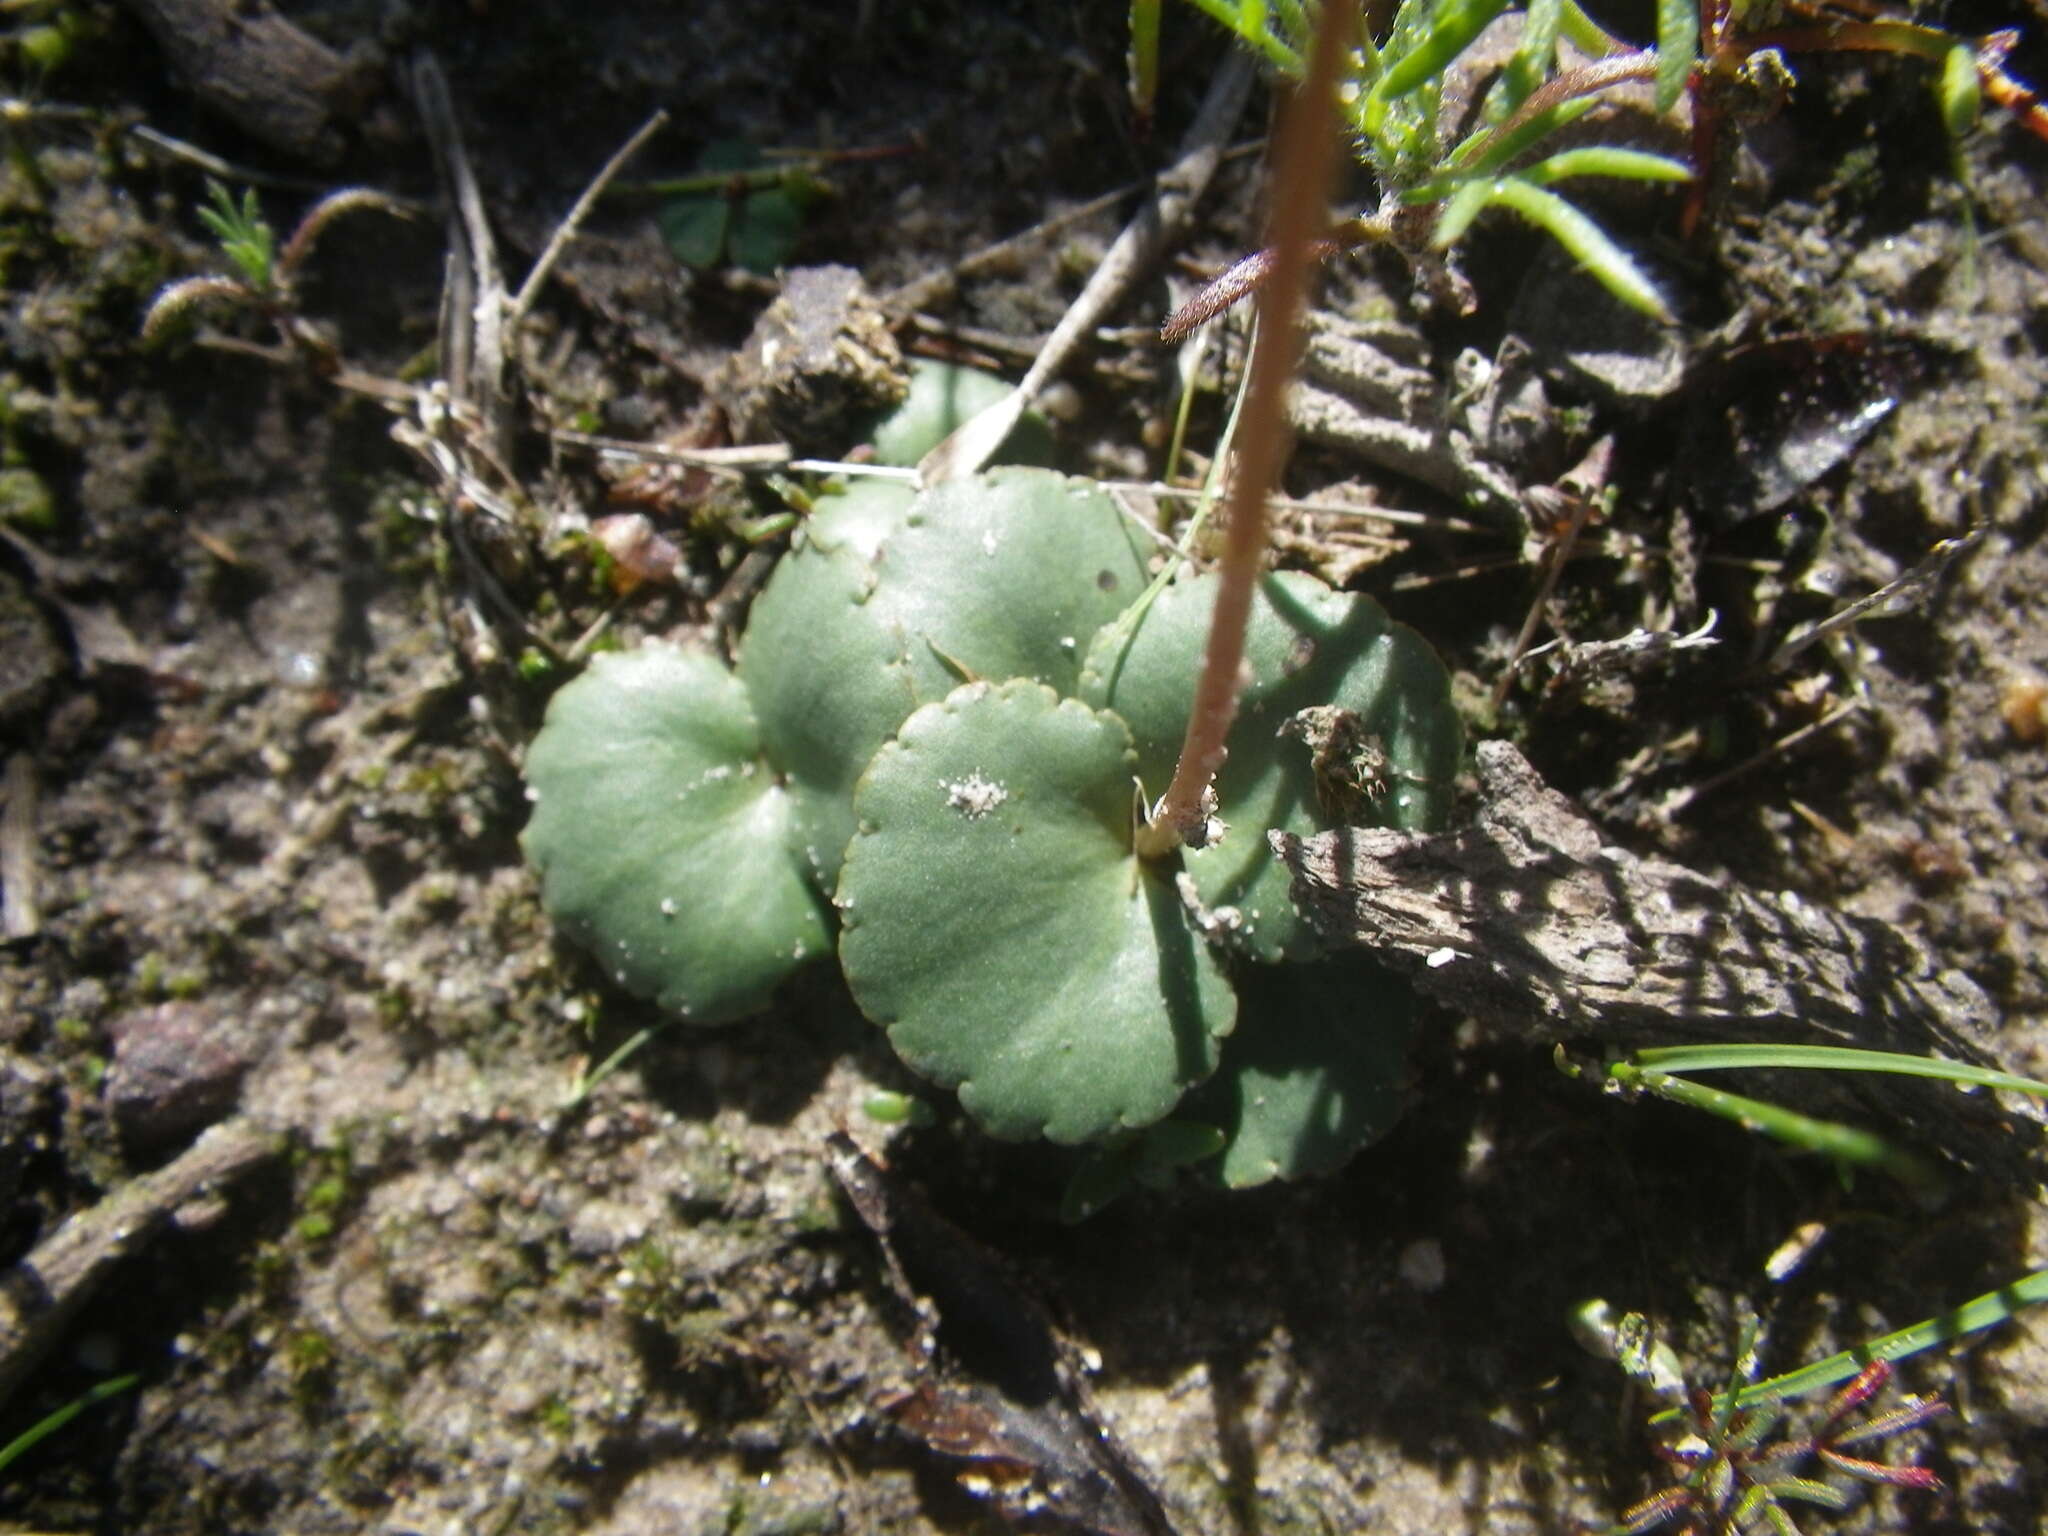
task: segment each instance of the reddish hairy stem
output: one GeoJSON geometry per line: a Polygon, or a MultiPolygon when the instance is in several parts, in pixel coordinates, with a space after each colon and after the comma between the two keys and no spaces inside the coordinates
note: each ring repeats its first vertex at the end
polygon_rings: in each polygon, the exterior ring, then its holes
{"type": "MultiPolygon", "coordinates": [[[[1248,254],[1206,285],[1194,297],[1174,311],[1160,326],[1160,340],[1176,345],[1199,327],[1260,289],[1268,281],[1277,255],[1270,247],[1248,254]]],[[[1313,242],[1309,249],[1310,259],[1320,263],[1363,242],[1365,235],[1349,241],[1327,236],[1313,242]]]]}
{"type": "Polygon", "coordinates": [[[1454,164],[1469,165],[1500,137],[1514,133],[1539,114],[1576,98],[1591,95],[1626,81],[1654,78],[1659,64],[1654,50],[1640,50],[1609,55],[1574,69],[1558,73],[1534,89],[1505,120],[1493,128],[1466,140],[1460,147],[1454,164]]]}
{"type": "Polygon", "coordinates": [[[1285,394],[1299,351],[1297,325],[1315,238],[1322,231],[1334,144],[1332,109],[1339,59],[1356,28],[1355,3],[1333,1],[1323,6],[1303,85],[1286,107],[1278,138],[1268,246],[1272,260],[1258,298],[1258,337],[1240,429],[1241,447],[1230,493],[1226,541],[1209,638],[1180,757],[1171,783],[1137,838],[1140,854],[1162,856],[1204,825],[1203,797],[1227,753],[1226,739],[1237,705],[1246,624],[1265,543],[1265,500],[1286,456],[1285,394]]]}

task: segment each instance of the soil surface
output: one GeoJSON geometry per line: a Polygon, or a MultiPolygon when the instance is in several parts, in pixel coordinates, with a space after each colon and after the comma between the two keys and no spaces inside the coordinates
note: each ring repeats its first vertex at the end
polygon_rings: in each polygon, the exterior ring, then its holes
{"type": "MultiPolygon", "coordinates": [[[[83,0],[28,9],[6,41],[4,416],[0,414],[0,897],[0,1262],[15,1264],[139,1190],[59,1316],[31,1268],[10,1275],[0,1443],[117,1373],[139,1378],[0,1471],[0,1520],[26,1531],[965,1533],[1001,1524],[938,1454],[886,1254],[835,1184],[826,1142],[847,1129],[1048,1310],[1111,1431],[1183,1533],[1596,1530],[1669,1481],[1623,1373],[1575,1344],[1566,1316],[1593,1297],[1649,1315],[1697,1383],[1725,1382],[1745,1317],[1763,1317],[1767,1374],[1912,1323],[2048,1265],[2033,1174],[1948,1163],[1937,1193],[1836,1170],[1692,1110],[1603,1094],[1527,1043],[1426,1013],[1400,1125],[1334,1177],[1230,1194],[1189,1181],[1063,1225],[1071,1152],[982,1140],[928,1087],[937,1123],[902,1130],[866,1113],[874,1091],[920,1092],[826,966],[802,973],[769,1015],[729,1029],[666,1028],[585,1092],[593,1065],[663,1021],[554,935],[520,854],[520,751],[590,645],[729,629],[777,547],[770,491],[680,474],[630,479],[560,432],[715,445],[738,349],[778,282],[677,260],[660,225],[676,194],[607,196],[511,337],[503,442],[429,409],[449,221],[414,93],[435,59],[512,288],[600,167],[658,107],[670,116],[624,179],[688,176],[714,144],[830,151],[782,264],[856,268],[904,348],[1020,372],[1130,213],[1126,199],[891,309],[891,294],[1159,167],[1226,54],[1193,8],[1170,9],[1157,125],[1141,138],[1124,91],[1121,6],[260,5],[83,0]],[[364,185],[395,201],[335,216],[299,267],[288,303],[208,297],[145,344],[140,325],[163,284],[233,271],[201,220],[208,166],[284,235],[326,191],[364,185]],[[635,511],[681,554],[628,593],[589,524],[635,511]],[[1813,1251],[1777,1279],[1764,1266],[1795,1235],[1813,1251]],[[208,1148],[233,1173],[184,1178],[208,1148]]],[[[1701,227],[1679,238],[1680,191],[1586,199],[1671,297],[1675,326],[1630,323],[1531,230],[1482,222],[1462,254],[1478,310],[1432,307],[1393,255],[1342,258],[1323,279],[1319,329],[1399,361],[1426,431],[1465,433],[1485,471],[1467,485],[1305,419],[1289,493],[1426,518],[1288,513],[1277,555],[1374,593],[1440,647],[1468,697],[1470,735],[1508,737],[1631,851],[1905,929],[1990,997],[1982,1034],[2011,1070],[2048,1077],[2048,459],[2048,145],[1996,110],[1951,153],[1922,62],[1849,54],[1791,59],[1798,85],[1776,115],[1727,126],[1701,227]],[[1558,530],[1517,518],[1610,435],[1612,500],[1578,538],[1533,639],[1585,643],[1713,626],[1715,642],[1582,681],[1551,651],[1503,679],[1558,530]],[[1794,653],[1787,639],[1975,531],[1918,589],[1794,653]]],[[[2025,1318],[1903,1365],[1901,1382],[1958,1412],[1865,1452],[1938,1471],[1940,1492],[1881,1489],[1805,1529],[2039,1532],[2048,1519],[2048,1334],[2025,1318]]],[[[1050,402],[1060,464],[1120,481],[1162,472],[1176,364],[1153,333],[1169,306],[1258,241],[1259,155],[1226,161],[1189,243],[1124,299],[1050,402]]],[[[1187,440],[1206,453],[1226,408],[1211,371],[1187,440]]],[[[1974,11],[1945,20],[1970,35],[2026,18],[1974,11]]],[[[1342,365],[1308,381],[1343,402],[1342,365]]]]}

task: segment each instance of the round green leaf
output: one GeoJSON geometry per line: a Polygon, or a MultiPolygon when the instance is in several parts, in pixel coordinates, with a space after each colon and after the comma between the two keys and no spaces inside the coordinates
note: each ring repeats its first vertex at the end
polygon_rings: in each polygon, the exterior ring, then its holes
{"type": "Polygon", "coordinates": [[[1402,1108],[1403,1073],[1415,1014],[1414,995],[1405,982],[1365,957],[1345,956],[1318,963],[1249,967],[1240,980],[1240,1018],[1217,1073],[1183,1104],[1180,1115],[1221,1125],[1227,1142],[1215,1171],[1226,1186],[1237,1188],[1331,1172],[1392,1127],[1402,1108]]]}
{"type": "Polygon", "coordinates": [[[699,270],[716,266],[724,254],[731,217],[730,204],[721,196],[701,196],[678,200],[663,208],[657,215],[657,224],[672,253],[681,265],[699,270]]]}
{"type": "Polygon", "coordinates": [[[760,760],[755,721],[744,691],[720,660],[665,644],[648,644],[630,652],[597,656],[584,674],[557,692],[524,770],[535,810],[521,841],[541,877],[543,905],[562,928],[595,954],[621,985],[699,1022],[716,1022],[757,1010],[787,974],[831,945],[826,915],[803,870],[791,856],[791,801],[760,760]]]}
{"type": "MultiPolygon", "coordinates": [[[[1419,831],[1440,826],[1450,807],[1462,740],[1445,669],[1429,646],[1364,595],[1339,593],[1305,573],[1276,573],[1261,580],[1244,641],[1247,679],[1216,788],[1227,833],[1209,848],[1184,850],[1185,866],[1219,933],[1261,960],[1309,958],[1321,951],[1313,931],[1291,904],[1289,873],[1270,850],[1265,833],[1278,829],[1306,836],[1339,824],[1387,825],[1419,831]]],[[[1207,574],[1166,587],[1127,639],[1121,629],[1104,629],[1091,647],[1079,697],[1114,710],[1129,723],[1138,748],[1140,776],[1155,796],[1169,782],[1182,741],[1214,603],[1216,580],[1207,574]]]]}
{"type": "Polygon", "coordinates": [[[939,487],[906,504],[886,505],[887,488],[872,487],[851,505],[823,504],[805,541],[782,562],[755,604],[738,668],[758,713],[767,757],[786,773],[799,805],[800,846],[829,888],[852,830],[850,792],[860,773],[913,707],[943,698],[963,680],[1029,678],[1071,693],[1089,640],[1141,590],[1144,574],[1137,538],[1112,502],[1091,483],[1036,469],[1006,468],[939,487]]]}
{"type": "Polygon", "coordinates": [[[1188,1087],[1210,1074],[1235,1015],[1235,996],[1167,877],[1137,860],[1130,847],[1132,753],[1128,731],[1115,716],[1060,699],[1040,683],[969,684],[912,715],[862,778],[854,802],[860,822],[839,885],[842,963],[856,1000],[914,1070],[957,1091],[964,1107],[993,1135],[1082,1142],[1164,1118],[1188,1087]]]}
{"type": "MultiPolygon", "coordinates": [[[[872,440],[877,463],[911,468],[958,427],[1008,394],[1012,387],[994,375],[958,365],[922,359],[913,362],[907,397],[876,426],[872,440]]],[[[1042,464],[1051,461],[1051,431],[1042,417],[1028,410],[998,451],[998,458],[1008,464],[1042,464]]]]}
{"type": "Polygon", "coordinates": [[[901,531],[888,541],[876,559],[880,576],[871,607],[909,637],[908,658],[922,678],[921,702],[934,701],[962,680],[1033,678],[1068,696],[1077,685],[1081,663],[1097,630],[1120,614],[1141,591],[1146,578],[1140,536],[1103,491],[1091,481],[1034,468],[1004,467],[928,490],[911,506],[901,531]]]}
{"type": "Polygon", "coordinates": [[[793,255],[802,231],[803,209],[789,191],[777,186],[753,192],[732,208],[729,243],[734,264],[758,275],[771,276],[793,255]]]}
{"type": "Polygon", "coordinates": [[[854,830],[852,796],[855,780],[879,747],[919,702],[907,658],[908,641],[898,626],[878,621],[868,606],[877,579],[876,556],[915,498],[906,487],[878,481],[860,481],[846,493],[821,500],[794,548],[780,563],[753,605],[737,671],[759,720],[764,754],[784,775],[794,808],[790,823],[793,849],[826,892],[836,881],[843,851],[854,830]]]}
{"type": "MultiPolygon", "coordinates": [[[[904,520],[917,495],[914,489],[901,481],[863,478],[852,480],[845,488],[819,498],[805,522],[796,550],[848,551],[860,560],[872,565],[887,539],[903,526],[904,520]]],[[[862,597],[864,602],[869,578],[864,578],[862,597]]]]}

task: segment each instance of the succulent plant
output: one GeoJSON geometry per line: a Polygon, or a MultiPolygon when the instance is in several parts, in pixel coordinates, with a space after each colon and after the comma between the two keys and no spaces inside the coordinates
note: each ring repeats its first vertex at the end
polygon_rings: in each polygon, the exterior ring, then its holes
{"type": "MultiPolygon", "coordinates": [[[[1445,671],[1427,646],[1368,599],[1292,573],[1263,581],[1246,640],[1246,686],[1218,794],[1227,829],[1214,845],[1146,859],[1132,843],[1137,786],[1163,784],[1184,726],[1214,594],[1208,577],[1185,577],[1147,594],[1144,539],[1092,482],[1011,466],[921,492],[872,480],[822,499],[754,606],[736,666],[664,643],[601,659],[558,694],[527,761],[535,812],[524,841],[550,912],[627,987],[706,1023],[756,1010],[791,970],[828,950],[836,907],[839,957],[855,1000],[914,1070],[946,1088],[993,1135],[1100,1144],[1073,1208],[1090,1210],[1122,1183],[1199,1161],[1232,1186],[1330,1169],[1392,1122],[1411,1010],[1405,988],[1357,957],[1324,958],[1267,843],[1269,829],[1313,832],[1345,820],[1425,829],[1442,823],[1461,747],[1445,671]]],[[[892,455],[915,456],[933,427],[891,441],[892,455]]]]}

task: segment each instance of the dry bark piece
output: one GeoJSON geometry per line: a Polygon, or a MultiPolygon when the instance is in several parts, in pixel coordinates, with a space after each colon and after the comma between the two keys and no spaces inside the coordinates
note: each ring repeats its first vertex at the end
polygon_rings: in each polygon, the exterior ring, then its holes
{"type": "MultiPolygon", "coordinates": [[[[1819,907],[1791,893],[1765,893],[1603,844],[1598,828],[1503,741],[1477,748],[1483,806],[1472,825],[1436,836],[1347,827],[1306,839],[1274,834],[1275,849],[1295,873],[1294,896],[1331,943],[1367,946],[1434,1001],[1500,1028],[1547,1042],[1590,1037],[1622,1050],[1687,1043],[1752,1042],[1843,1045],[1997,1065],[1991,1044],[1992,1004],[1972,979],[1946,968],[1905,931],[1819,907]]],[[[2017,1118],[1947,1087],[1875,1074],[1773,1074],[1764,1096],[1809,1104],[1826,1114],[1876,1106],[1961,1158],[2018,1171],[2023,1148],[2017,1118]]]]}
{"type": "Polygon", "coordinates": [[[1174,1536],[1174,1528],[1142,1471],[1093,1408],[1080,1365],[1045,1313],[1006,1274],[999,1260],[949,1223],[842,1132],[828,1138],[828,1165],[850,1204],[881,1245],[893,1295],[904,1312],[916,1377],[908,1394],[891,1408],[898,1423],[935,1453],[958,1463],[957,1479],[1021,1528],[1086,1536],[1174,1536]]]}
{"type": "Polygon", "coordinates": [[[27,752],[10,753],[0,774],[0,936],[9,941],[31,939],[41,930],[38,851],[38,785],[34,758],[27,752]]]}
{"type": "Polygon", "coordinates": [[[245,4],[232,0],[126,0],[197,97],[263,143],[322,164],[338,160],[345,146],[339,125],[356,115],[374,85],[381,63],[368,48],[338,54],[265,4],[245,4]]]}

